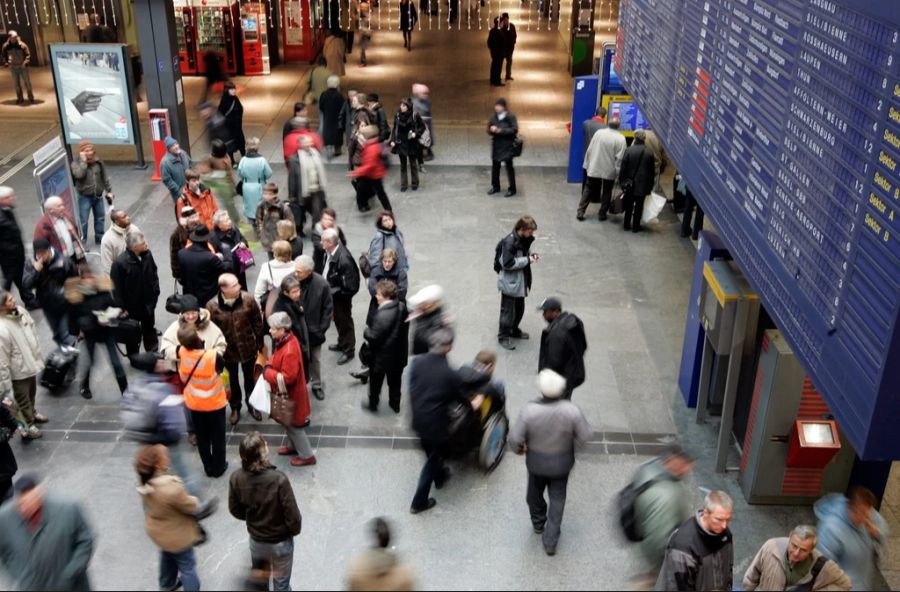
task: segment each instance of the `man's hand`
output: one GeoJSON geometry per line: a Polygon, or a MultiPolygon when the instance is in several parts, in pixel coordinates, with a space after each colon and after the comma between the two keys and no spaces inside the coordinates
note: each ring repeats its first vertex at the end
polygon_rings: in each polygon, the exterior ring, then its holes
{"type": "Polygon", "coordinates": [[[483,394],[479,394],[470,400],[473,410],[477,411],[481,406],[484,401],[485,397],[483,394]]]}
{"type": "Polygon", "coordinates": [[[494,125],[491,125],[489,129],[491,133],[496,133],[499,131],[499,127],[494,125]]]}
{"type": "Polygon", "coordinates": [[[73,105],[78,111],[82,115],[87,112],[95,111],[100,107],[101,100],[105,93],[101,93],[93,91],[86,91],[81,92],[71,100],[73,105]]]}
{"type": "Polygon", "coordinates": [[[224,258],[223,254],[220,252],[218,252],[214,254],[217,257],[221,260],[225,259],[224,258]]]}
{"type": "Polygon", "coordinates": [[[39,273],[42,269],[44,265],[44,261],[40,258],[36,258],[33,264],[34,269],[39,273]]]}

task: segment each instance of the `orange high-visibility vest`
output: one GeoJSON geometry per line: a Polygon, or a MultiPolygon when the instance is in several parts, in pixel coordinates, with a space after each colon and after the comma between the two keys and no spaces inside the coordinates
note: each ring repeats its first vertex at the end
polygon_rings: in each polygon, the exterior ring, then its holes
{"type": "Polygon", "coordinates": [[[212,350],[190,350],[182,347],[180,351],[179,374],[183,383],[191,376],[190,380],[185,386],[183,392],[186,408],[197,411],[214,411],[225,407],[227,403],[227,393],[220,375],[216,370],[216,352],[212,350]],[[195,364],[198,366],[191,377],[195,364]]]}

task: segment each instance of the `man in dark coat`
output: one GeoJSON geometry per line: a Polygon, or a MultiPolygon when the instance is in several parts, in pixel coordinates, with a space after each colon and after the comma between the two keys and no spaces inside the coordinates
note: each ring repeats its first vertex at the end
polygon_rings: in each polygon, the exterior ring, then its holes
{"type": "Polygon", "coordinates": [[[341,117],[346,100],[338,88],[340,80],[339,76],[330,76],[327,81],[328,88],[320,95],[318,104],[320,115],[323,121],[322,134],[323,141],[326,148],[326,155],[329,160],[333,157],[340,156],[343,143],[343,134],[341,117]]]}
{"type": "Polygon", "coordinates": [[[227,126],[225,117],[216,108],[211,102],[206,101],[200,104],[198,108],[201,117],[205,123],[205,127],[207,132],[207,139],[211,148],[214,140],[221,140],[227,147],[232,141],[231,134],[227,126]]]}
{"type": "Polygon", "coordinates": [[[502,34],[503,44],[503,58],[506,62],[505,75],[505,80],[510,81],[514,80],[511,75],[512,59],[515,48],[517,37],[516,29],[515,25],[511,23],[509,14],[505,12],[501,15],[499,26],[502,34]]]}
{"type": "Polygon", "coordinates": [[[310,363],[309,374],[311,379],[310,383],[313,395],[319,400],[325,400],[324,383],[321,373],[321,347],[325,340],[325,335],[330,326],[333,314],[333,301],[330,287],[327,281],[319,274],[314,272],[314,261],[309,255],[301,255],[295,262],[295,272],[301,283],[301,303],[306,321],[309,339],[309,353],[310,363]]]}
{"type": "Polygon", "coordinates": [[[68,315],[68,304],[64,297],[64,286],[67,279],[78,275],[77,269],[71,259],[52,247],[47,239],[39,238],[33,241],[34,258],[26,262],[23,283],[26,290],[34,290],[38,301],[50,326],[54,341],[60,346],[73,346],[76,338],[70,334],[68,315]]]}
{"type": "Polygon", "coordinates": [[[370,381],[368,399],[363,401],[362,406],[364,410],[377,411],[383,380],[387,377],[389,393],[389,406],[396,413],[400,413],[402,375],[408,359],[408,325],[406,321],[406,306],[397,299],[399,287],[391,280],[381,280],[376,286],[376,297],[378,308],[370,325],[363,332],[370,349],[369,374],[370,381]]]}
{"type": "Polygon", "coordinates": [[[343,352],[337,363],[342,365],[347,363],[355,357],[355,348],[356,342],[352,314],[352,298],[359,290],[360,285],[359,270],[356,262],[348,249],[341,244],[338,233],[334,228],[329,228],[323,232],[321,239],[326,254],[325,269],[326,273],[325,277],[330,287],[334,308],[334,320],[338,333],[338,339],[337,344],[329,346],[329,350],[343,352]]]}
{"type": "MultiPolygon", "coordinates": [[[[140,322],[144,347],[147,352],[157,351],[159,346],[155,323],[155,311],[160,294],[160,290],[157,267],[144,235],[140,232],[131,232],[126,237],[126,251],[117,257],[110,270],[110,276],[113,282],[115,304],[128,313],[129,318],[140,322]]],[[[128,343],[126,352],[129,356],[138,353],[140,343],[128,343]]]]}
{"type": "Polygon", "coordinates": [[[517,118],[513,113],[507,110],[507,103],[504,98],[500,98],[496,101],[494,113],[488,124],[487,132],[492,138],[492,165],[491,188],[487,193],[491,195],[500,191],[500,180],[499,176],[501,163],[505,163],[507,172],[509,187],[504,196],[511,197],[517,193],[515,174],[513,164],[515,139],[518,133],[517,118]]]}
{"type": "Polygon", "coordinates": [[[538,371],[548,368],[555,371],[566,379],[566,387],[562,395],[563,399],[571,399],[573,390],[582,384],[585,379],[584,353],[587,347],[583,322],[573,314],[562,311],[562,305],[559,299],[552,297],[544,300],[538,309],[542,311],[544,319],[550,324],[542,331],[538,371]]]}
{"type": "Polygon", "coordinates": [[[25,265],[25,250],[21,230],[14,214],[16,199],[15,191],[11,187],[4,186],[0,188],[0,272],[2,272],[2,289],[8,291],[14,283],[18,289],[22,300],[27,309],[32,310],[37,308],[38,304],[32,291],[23,288],[23,277],[25,265]]]}
{"type": "Polygon", "coordinates": [[[490,68],[490,86],[505,86],[501,79],[502,64],[505,54],[505,45],[503,33],[500,29],[500,18],[494,18],[493,25],[489,32],[487,43],[491,59],[490,68]]]}
{"type": "MultiPolygon", "coordinates": [[[[8,441],[4,438],[0,438],[0,504],[6,501],[12,494],[12,480],[18,469],[18,466],[12,449],[8,441]]],[[[0,404],[0,428],[3,428],[11,434],[15,434],[19,428],[19,424],[6,404],[0,404]]]]}
{"type": "Polygon", "coordinates": [[[497,286],[501,294],[501,305],[499,321],[498,340],[502,348],[513,351],[516,347],[509,339],[528,339],[529,335],[520,329],[520,323],[524,315],[525,299],[531,288],[532,280],[531,265],[539,259],[539,255],[530,252],[537,226],[536,222],[530,215],[519,217],[512,232],[502,239],[498,246],[499,252],[495,251],[495,269],[498,274],[497,286]]]}
{"type": "Polygon", "coordinates": [[[231,271],[231,259],[225,259],[222,253],[218,252],[214,254],[209,247],[208,242],[211,238],[210,230],[201,224],[190,234],[191,245],[178,252],[178,262],[184,293],[194,295],[200,303],[206,303],[218,293],[218,278],[223,273],[231,271]]]}
{"type": "Polygon", "coordinates": [[[641,231],[641,221],[645,199],[652,191],[655,181],[655,157],[652,151],[645,144],[646,134],[643,130],[639,129],[634,132],[634,142],[625,152],[622,159],[619,175],[619,183],[624,192],[624,228],[636,233],[641,231]]]}
{"type": "Polygon", "coordinates": [[[378,124],[380,141],[387,141],[390,137],[391,130],[387,120],[386,112],[379,101],[379,95],[376,93],[368,93],[366,98],[368,110],[372,112],[375,116],[374,124],[378,124]]]}

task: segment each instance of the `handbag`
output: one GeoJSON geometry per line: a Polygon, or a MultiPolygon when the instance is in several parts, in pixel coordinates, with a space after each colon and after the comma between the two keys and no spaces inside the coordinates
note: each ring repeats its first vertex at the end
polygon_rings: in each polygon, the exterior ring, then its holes
{"type": "Polygon", "coordinates": [[[110,333],[117,344],[122,344],[126,346],[140,344],[142,333],[141,323],[136,320],[128,318],[117,318],[109,321],[108,325],[110,333]]]}
{"type": "Polygon", "coordinates": [[[364,252],[360,256],[358,262],[360,272],[364,278],[368,279],[371,274],[371,267],[370,263],[368,259],[368,254],[364,252]]]}
{"type": "Polygon", "coordinates": [[[272,393],[271,400],[271,404],[270,417],[278,423],[286,427],[292,425],[296,409],[296,402],[289,396],[284,380],[283,374],[279,372],[277,376],[277,381],[278,385],[276,391],[272,393]]]}
{"type": "Polygon", "coordinates": [[[620,192],[612,197],[609,208],[608,213],[616,215],[623,214],[624,212],[624,191],[620,191],[620,192]]]}
{"type": "Polygon", "coordinates": [[[167,298],[165,307],[166,311],[172,314],[180,314],[182,311],[182,303],[181,305],[182,294],[179,293],[177,280],[174,283],[174,293],[167,298]]]}
{"type": "Polygon", "coordinates": [[[514,157],[519,157],[522,155],[524,146],[524,138],[520,135],[517,134],[513,141],[512,146],[513,153],[514,157]]]}
{"type": "Polygon", "coordinates": [[[241,273],[243,273],[249,268],[255,266],[255,259],[251,250],[249,248],[239,245],[233,249],[233,253],[238,262],[241,273]]]}
{"type": "Polygon", "coordinates": [[[368,342],[364,341],[360,347],[359,352],[359,359],[362,365],[367,367],[371,367],[371,350],[368,342]]]}

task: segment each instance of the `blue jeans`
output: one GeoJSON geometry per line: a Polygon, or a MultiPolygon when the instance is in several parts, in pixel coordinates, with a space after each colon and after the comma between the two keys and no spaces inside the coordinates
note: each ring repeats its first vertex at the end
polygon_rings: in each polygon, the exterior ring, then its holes
{"type": "Polygon", "coordinates": [[[183,481],[188,492],[199,499],[203,500],[203,494],[196,480],[188,468],[178,443],[166,445],[169,453],[171,469],[183,481]]]}
{"type": "Polygon", "coordinates": [[[160,551],[159,578],[159,590],[173,590],[180,578],[184,591],[200,591],[200,581],[196,569],[196,562],[192,546],[187,549],[179,552],[160,551]]]}
{"type": "Polygon", "coordinates": [[[60,346],[65,345],[70,346],[74,345],[76,341],[69,331],[69,323],[68,314],[64,311],[60,313],[52,307],[43,307],[45,318],[50,326],[53,336],[53,340],[60,346]]]}
{"type": "Polygon", "coordinates": [[[105,200],[103,196],[95,197],[78,194],[78,200],[79,214],[81,229],[81,239],[85,244],[87,240],[88,219],[92,211],[94,218],[94,226],[95,242],[99,244],[104,233],[105,213],[105,200]]]}
{"type": "Polygon", "coordinates": [[[272,572],[273,590],[278,591],[291,591],[290,581],[292,569],[294,544],[293,537],[277,543],[267,543],[256,541],[251,536],[249,546],[253,565],[268,564],[272,572]]]}

